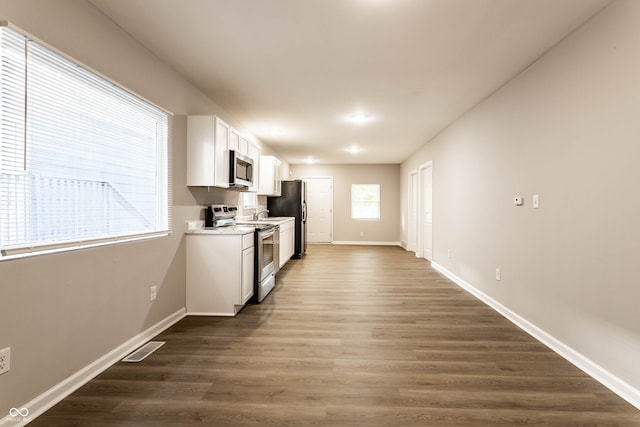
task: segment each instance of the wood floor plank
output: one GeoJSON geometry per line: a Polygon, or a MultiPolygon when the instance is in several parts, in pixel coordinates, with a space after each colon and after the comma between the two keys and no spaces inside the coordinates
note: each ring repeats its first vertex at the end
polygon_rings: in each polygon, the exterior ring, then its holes
{"type": "Polygon", "coordinates": [[[425,261],[397,247],[375,246],[311,245],[306,258],[289,262],[279,273],[275,290],[262,304],[246,306],[236,318],[187,317],[154,339],[166,341],[165,345],[139,364],[117,363],[31,423],[35,426],[342,426],[495,426],[520,424],[578,426],[640,426],[640,412],[434,270],[425,261]]]}

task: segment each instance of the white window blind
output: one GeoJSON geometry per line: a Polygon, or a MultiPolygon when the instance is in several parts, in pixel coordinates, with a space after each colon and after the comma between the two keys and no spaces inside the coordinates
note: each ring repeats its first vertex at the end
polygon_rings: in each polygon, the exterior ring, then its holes
{"type": "Polygon", "coordinates": [[[352,219],[380,219],[380,184],[353,184],[351,190],[351,215],[352,219]]]}
{"type": "Polygon", "coordinates": [[[91,242],[123,239],[168,231],[170,225],[169,210],[169,140],[171,132],[171,115],[90,71],[6,26],[0,26],[0,246],[3,256],[21,251],[91,242]]]}

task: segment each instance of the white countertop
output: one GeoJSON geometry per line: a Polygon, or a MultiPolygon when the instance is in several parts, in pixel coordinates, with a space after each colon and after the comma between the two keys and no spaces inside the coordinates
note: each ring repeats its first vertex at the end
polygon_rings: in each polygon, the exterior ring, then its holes
{"type": "Polygon", "coordinates": [[[255,231],[255,227],[248,225],[234,225],[236,226],[216,227],[217,228],[209,227],[204,227],[189,231],[186,231],[185,234],[199,234],[222,235],[242,235],[252,233],[255,231]]]}
{"type": "Polygon", "coordinates": [[[254,225],[259,224],[265,225],[268,224],[272,224],[279,225],[289,221],[295,220],[295,217],[269,217],[258,220],[238,220],[237,225],[218,227],[204,227],[204,221],[200,220],[188,220],[186,226],[185,234],[214,235],[242,235],[252,233],[255,231],[254,225]]]}
{"type": "Polygon", "coordinates": [[[244,224],[273,224],[278,225],[288,221],[295,220],[295,217],[269,217],[258,220],[238,220],[237,222],[240,226],[244,224]]]}

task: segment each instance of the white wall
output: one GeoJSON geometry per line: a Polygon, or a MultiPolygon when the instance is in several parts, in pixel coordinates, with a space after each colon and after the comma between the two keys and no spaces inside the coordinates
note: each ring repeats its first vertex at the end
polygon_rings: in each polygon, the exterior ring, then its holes
{"type": "Polygon", "coordinates": [[[400,208],[400,195],[398,190],[400,183],[400,165],[394,164],[375,164],[371,165],[353,164],[336,164],[332,165],[291,165],[291,179],[303,177],[326,177],[330,176],[334,178],[333,242],[376,242],[396,244],[399,240],[400,208]],[[381,217],[379,221],[361,220],[355,220],[351,218],[351,184],[380,184],[381,217]],[[363,236],[359,236],[362,231],[363,236]]]}
{"type": "Polygon", "coordinates": [[[0,376],[0,425],[11,407],[19,407],[124,343],[144,330],[185,307],[185,250],[182,231],[185,218],[197,218],[201,209],[196,203],[220,200],[237,202],[237,193],[214,190],[208,196],[202,191],[190,191],[186,186],[186,114],[218,114],[234,126],[234,118],[179,76],[88,3],[82,0],[0,0],[0,20],[6,20],[52,46],[175,114],[173,154],[173,234],[168,237],[132,243],[22,259],[0,261],[0,348],[11,346],[11,371],[0,376]],[[158,297],[153,303],[149,301],[150,285],[158,285],[158,297]]]}
{"type": "MultiPolygon", "coordinates": [[[[638,196],[640,149],[640,83],[640,1],[621,0],[614,3],[540,59],[534,65],[429,142],[402,165],[403,217],[407,221],[407,174],[427,160],[434,160],[434,258],[435,262],[564,343],[632,387],[640,390],[640,317],[638,313],[640,293],[640,200],[638,196]],[[517,208],[511,203],[514,195],[525,196],[525,205],[517,208]],[[540,194],[541,209],[532,210],[531,195],[540,194]],[[494,277],[496,267],[502,268],[502,280],[498,282],[494,277]]],[[[406,228],[402,230],[402,241],[407,242],[406,228]]]]}
{"type": "MultiPolygon", "coordinates": [[[[640,50],[640,2],[620,0],[505,88],[469,113],[402,165],[401,186],[406,207],[406,173],[427,160],[434,160],[434,260],[639,389],[640,325],[636,307],[640,297],[640,267],[634,258],[640,251],[640,203],[637,197],[640,121],[635,117],[640,109],[640,50]],[[526,207],[514,208],[510,200],[516,192],[528,197],[526,207]],[[541,194],[542,210],[532,211],[528,199],[535,192],[541,194]],[[495,283],[492,272],[497,265],[503,269],[503,280],[495,283]],[[453,249],[451,261],[445,256],[448,248],[453,249]]],[[[0,18],[12,23],[176,114],[173,152],[174,234],[167,238],[19,260],[0,262],[0,348],[12,346],[11,372],[0,376],[0,415],[27,402],[148,327],[184,307],[185,254],[182,233],[183,220],[199,215],[199,195],[186,189],[186,114],[218,114],[233,125],[235,120],[83,0],[0,0],[0,18]],[[149,285],[159,285],[158,300],[148,302],[149,285]]],[[[235,193],[223,192],[210,197],[235,198],[235,193]]]]}

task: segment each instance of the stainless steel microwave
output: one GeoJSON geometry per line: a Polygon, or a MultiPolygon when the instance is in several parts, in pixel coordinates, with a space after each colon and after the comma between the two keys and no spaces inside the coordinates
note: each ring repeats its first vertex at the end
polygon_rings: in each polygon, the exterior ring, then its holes
{"type": "Polygon", "coordinates": [[[246,189],[253,185],[254,175],[254,170],[253,159],[234,150],[229,150],[229,157],[230,161],[229,166],[229,188],[246,189]]]}

